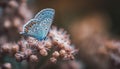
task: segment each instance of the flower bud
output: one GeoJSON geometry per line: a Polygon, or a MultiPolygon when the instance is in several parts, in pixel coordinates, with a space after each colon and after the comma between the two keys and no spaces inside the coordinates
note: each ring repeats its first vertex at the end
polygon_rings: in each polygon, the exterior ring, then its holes
{"type": "Polygon", "coordinates": [[[47,56],[48,54],[46,50],[45,49],[41,49],[43,50],[40,50],[40,54],[43,56],[47,56]]]}
{"type": "Polygon", "coordinates": [[[20,18],[16,17],[15,16],[13,23],[14,27],[18,27],[21,26],[21,22],[20,18]]]}
{"type": "Polygon", "coordinates": [[[19,51],[19,46],[15,44],[15,45],[12,46],[12,52],[16,53],[17,52],[19,51]]]}
{"type": "Polygon", "coordinates": [[[16,53],[15,56],[16,60],[20,62],[23,60],[24,56],[23,54],[16,53]]]}
{"type": "Polygon", "coordinates": [[[12,65],[10,63],[7,63],[3,64],[3,65],[2,69],[12,69],[12,65]]]}
{"type": "Polygon", "coordinates": [[[6,28],[10,28],[11,26],[11,21],[7,19],[6,19],[4,23],[4,27],[6,28]]]}
{"type": "Polygon", "coordinates": [[[5,52],[9,52],[10,50],[10,46],[8,44],[4,44],[2,47],[2,51],[5,52]]]}
{"type": "Polygon", "coordinates": [[[66,53],[66,51],[62,49],[63,50],[59,50],[61,51],[59,52],[61,56],[64,56],[66,53]]]}
{"type": "Polygon", "coordinates": [[[58,45],[58,40],[57,39],[53,39],[52,41],[53,45],[58,45]]]}
{"type": "Polygon", "coordinates": [[[46,42],[46,43],[45,47],[49,49],[53,46],[52,45],[51,42],[46,42]]]}
{"type": "Polygon", "coordinates": [[[24,53],[25,53],[26,56],[30,56],[32,54],[32,50],[30,49],[26,49],[24,53]]]}
{"type": "Polygon", "coordinates": [[[58,44],[59,49],[60,48],[64,48],[64,44],[63,43],[59,43],[61,44],[58,44]]]}
{"type": "Polygon", "coordinates": [[[29,58],[30,61],[33,62],[38,62],[38,57],[35,55],[31,55],[29,58]]]}
{"type": "Polygon", "coordinates": [[[9,2],[9,5],[12,7],[16,7],[14,8],[18,7],[18,3],[16,1],[12,0],[9,2]]]}
{"type": "Polygon", "coordinates": [[[71,60],[75,59],[74,58],[74,56],[72,55],[68,55],[68,58],[71,60]]]}
{"type": "Polygon", "coordinates": [[[50,60],[50,61],[54,63],[58,60],[54,57],[51,57],[50,60]]]}
{"type": "Polygon", "coordinates": [[[59,57],[59,55],[60,55],[58,51],[56,51],[51,55],[54,57],[59,57]]]}

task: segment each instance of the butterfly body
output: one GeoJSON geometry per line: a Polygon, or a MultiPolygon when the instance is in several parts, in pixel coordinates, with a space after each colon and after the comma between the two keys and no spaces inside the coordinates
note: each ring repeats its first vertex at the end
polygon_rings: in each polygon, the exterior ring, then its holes
{"type": "Polygon", "coordinates": [[[48,33],[53,20],[54,14],[54,12],[55,14],[54,9],[46,8],[48,9],[44,9],[38,13],[35,17],[26,23],[23,27],[23,32],[20,33],[26,36],[30,36],[36,38],[38,40],[42,40],[46,37],[48,33]]]}

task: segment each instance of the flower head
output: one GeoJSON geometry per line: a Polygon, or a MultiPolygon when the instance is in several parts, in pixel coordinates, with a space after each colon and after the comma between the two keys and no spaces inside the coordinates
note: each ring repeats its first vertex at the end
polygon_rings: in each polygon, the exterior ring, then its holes
{"type": "Polygon", "coordinates": [[[20,51],[19,52],[15,54],[17,59],[19,58],[19,59],[23,58],[21,59],[29,59],[31,61],[35,61],[33,60],[37,61],[40,56],[48,56],[52,57],[50,59],[51,62],[56,62],[58,58],[63,58],[61,59],[67,60],[74,59],[74,56],[73,55],[75,52],[76,51],[72,45],[70,39],[69,40],[69,35],[68,35],[65,33],[67,32],[62,29],[58,30],[57,27],[53,26],[51,30],[50,30],[48,35],[45,40],[41,41],[39,41],[32,37],[29,37],[25,39],[23,39],[20,41],[18,43],[20,47],[20,51]]]}

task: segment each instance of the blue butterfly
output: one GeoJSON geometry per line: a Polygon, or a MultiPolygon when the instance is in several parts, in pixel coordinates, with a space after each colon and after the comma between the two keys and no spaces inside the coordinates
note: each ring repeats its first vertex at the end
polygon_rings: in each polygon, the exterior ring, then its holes
{"type": "Polygon", "coordinates": [[[28,21],[23,27],[23,32],[20,33],[27,36],[30,36],[36,38],[37,40],[41,40],[45,39],[48,33],[52,23],[55,12],[55,10],[50,8],[45,8],[47,9],[44,9],[37,13],[34,18],[28,21]]]}

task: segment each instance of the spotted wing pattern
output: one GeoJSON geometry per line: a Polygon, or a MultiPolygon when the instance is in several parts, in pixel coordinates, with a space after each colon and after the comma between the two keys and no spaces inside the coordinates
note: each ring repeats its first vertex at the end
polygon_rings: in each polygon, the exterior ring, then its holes
{"type": "Polygon", "coordinates": [[[35,17],[35,18],[32,19],[26,23],[23,27],[23,32],[21,34],[28,36],[34,37],[35,38],[39,40],[43,40],[47,35],[48,33],[53,20],[54,14],[55,13],[54,10],[49,8],[50,9],[46,8],[48,9],[44,9],[38,13],[35,17]]]}
{"type": "Polygon", "coordinates": [[[44,9],[39,12],[35,15],[34,19],[38,19],[39,21],[44,20],[48,18],[53,19],[55,12],[55,10],[50,8],[45,8],[47,9],[44,9]]]}
{"type": "Polygon", "coordinates": [[[28,21],[28,23],[24,25],[22,34],[24,35],[33,37],[39,40],[42,40],[44,35],[43,36],[44,31],[42,29],[42,25],[41,25],[39,20],[34,19],[30,19],[32,20],[28,21]]]}

